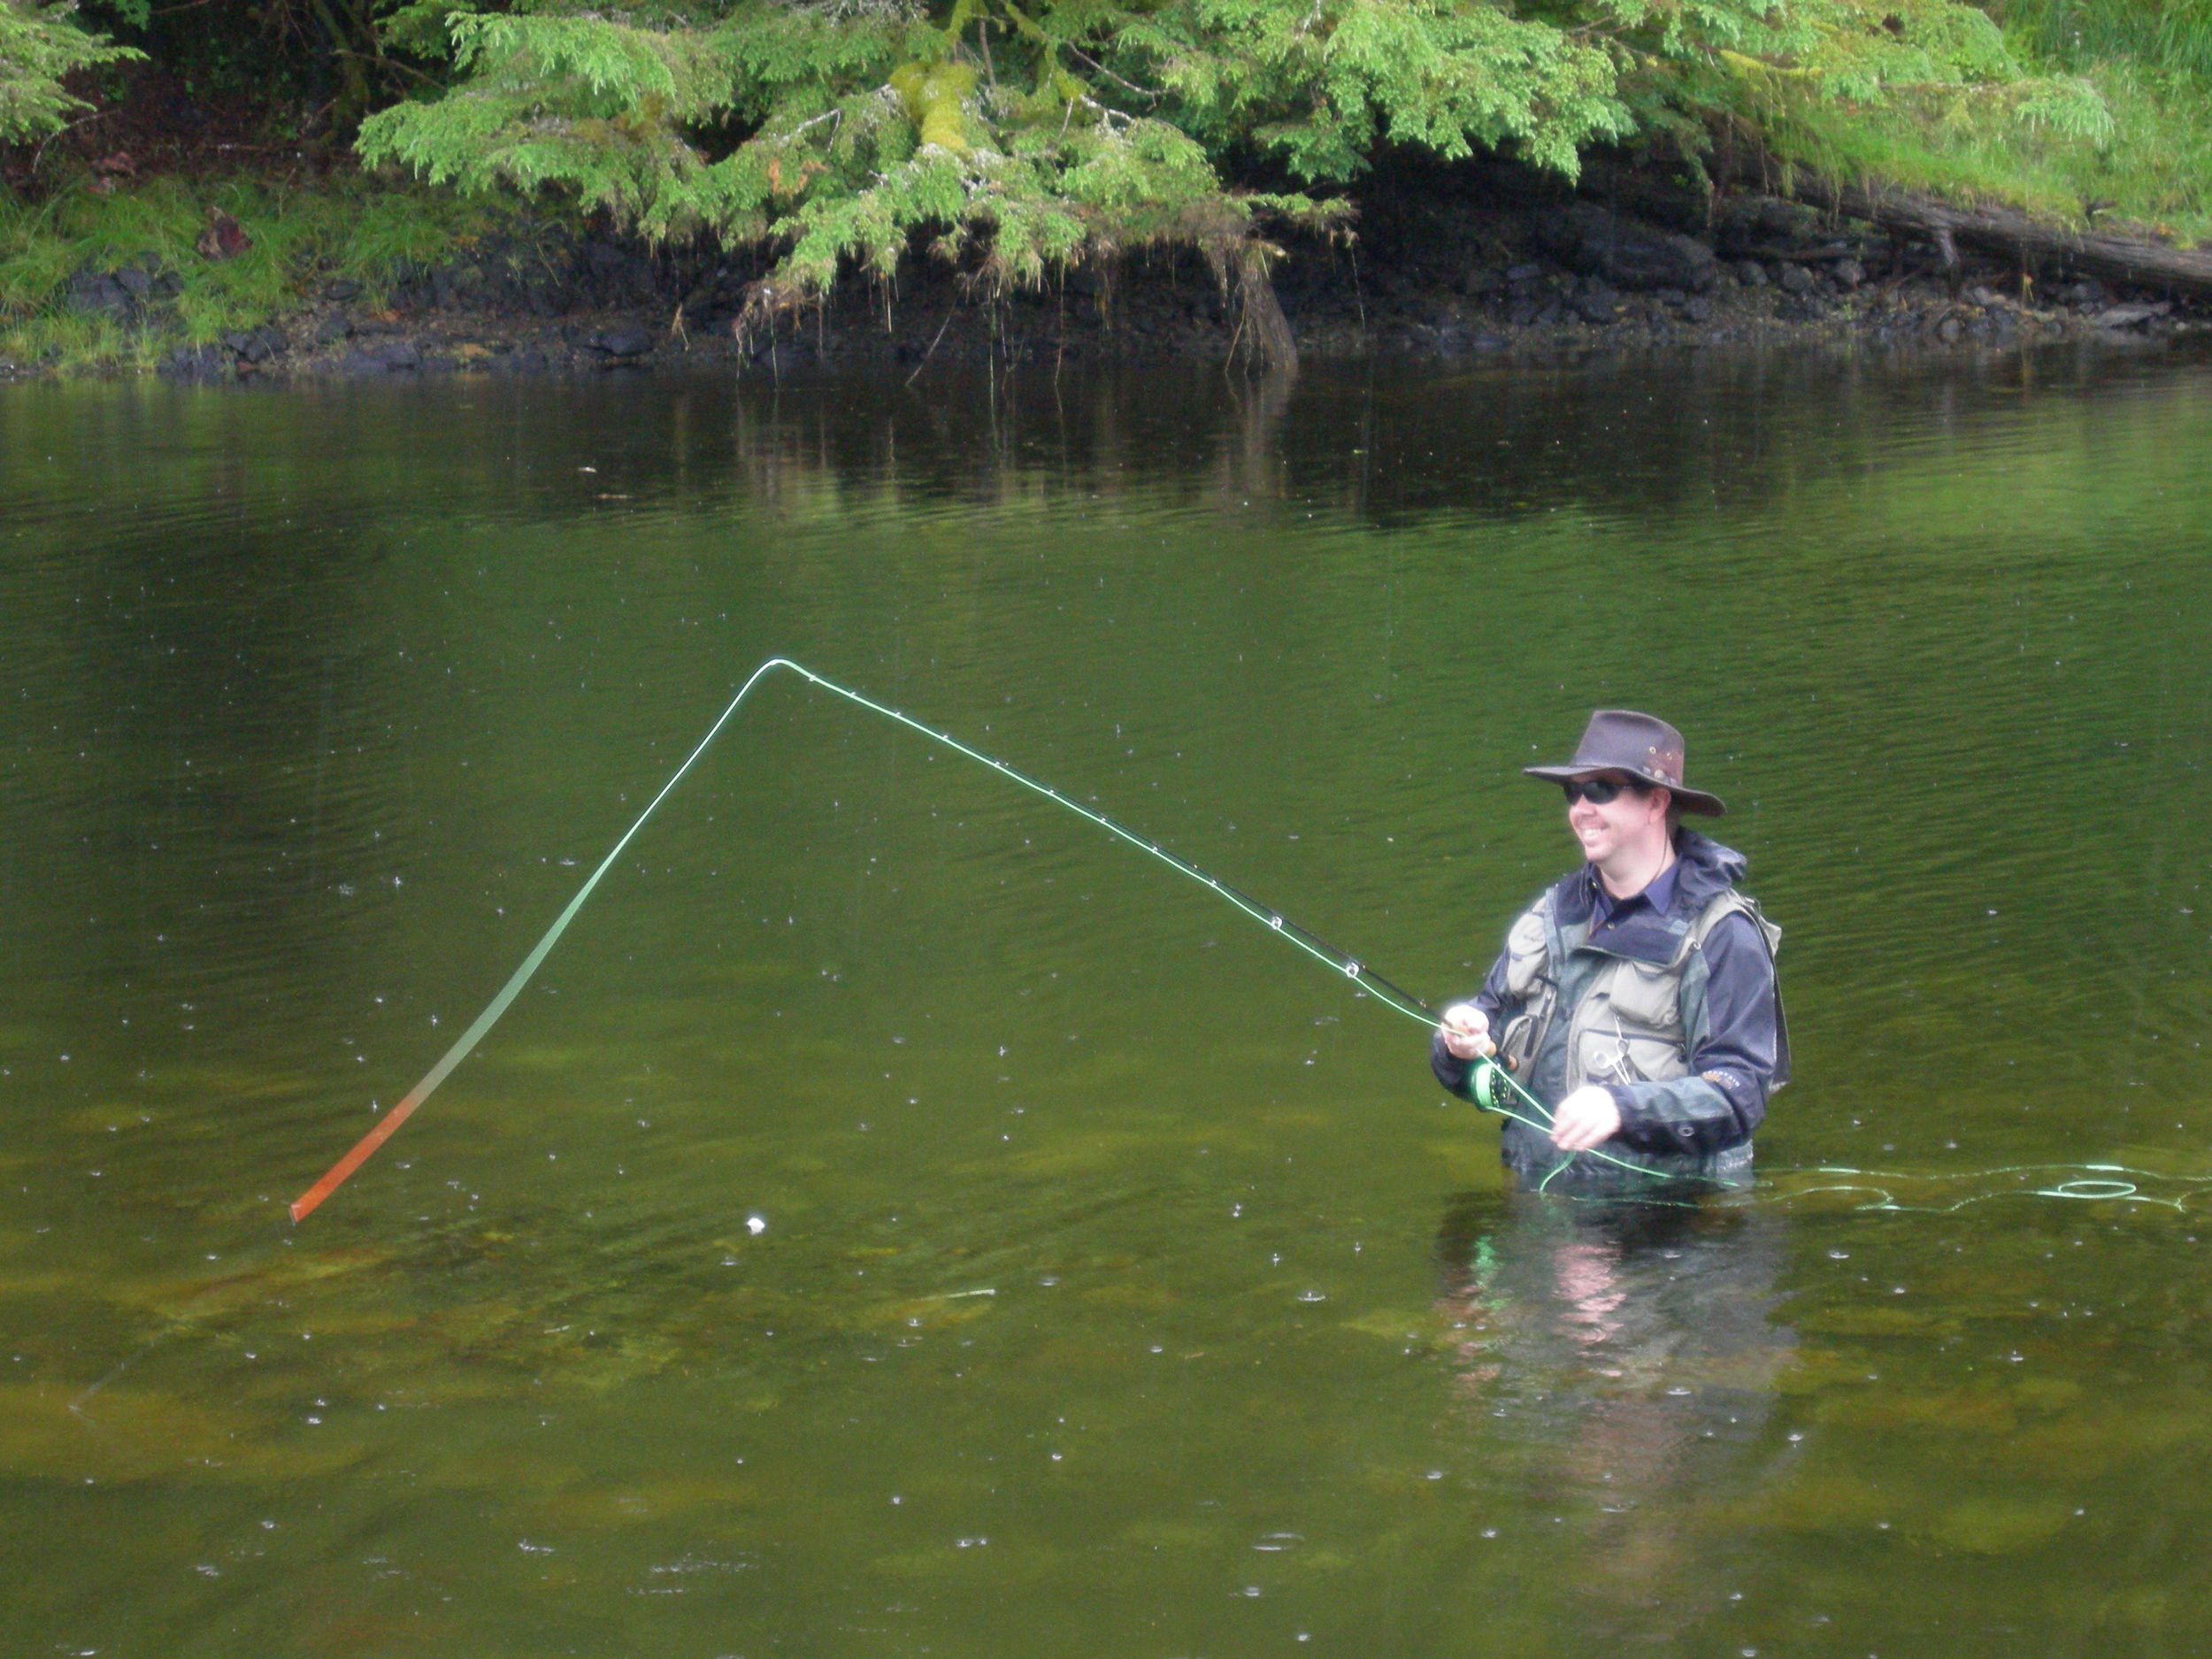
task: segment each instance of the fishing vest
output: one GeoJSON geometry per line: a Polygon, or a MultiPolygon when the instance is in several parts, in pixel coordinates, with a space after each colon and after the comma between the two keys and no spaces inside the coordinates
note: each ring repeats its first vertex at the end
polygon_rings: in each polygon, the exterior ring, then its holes
{"type": "MultiPolygon", "coordinates": [[[[1671,1080],[1688,1075],[1688,1039],[1682,1010],[1685,978],[1695,965],[1701,997],[1704,973],[1698,954],[1713,930],[1729,915],[1746,914],[1758,928],[1770,960],[1778,949],[1782,931],[1762,915],[1755,901],[1731,889],[1713,898],[1691,923],[1669,961],[1659,964],[1608,954],[1568,1012],[1563,1096],[1585,1084],[1671,1080]]],[[[1566,961],[1588,936],[1587,921],[1563,928],[1555,922],[1554,895],[1548,891],[1514,924],[1507,940],[1505,989],[1523,1010],[1506,1024],[1498,1041],[1501,1057],[1509,1071],[1526,1079],[1558,1013],[1562,976],[1552,964],[1566,961]]]]}

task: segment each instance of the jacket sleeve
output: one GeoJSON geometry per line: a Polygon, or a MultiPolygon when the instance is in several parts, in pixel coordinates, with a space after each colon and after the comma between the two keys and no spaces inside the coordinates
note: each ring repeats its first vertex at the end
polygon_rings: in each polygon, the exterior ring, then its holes
{"type": "MultiPolygon", "coordinates": [[[[1505,987],[1507,956],[1502,951],[1491,968],[1480,990],[1469,1001],[1489,1019],[1493,1041],[1502,1027],[1508,1000],[1505,987]]],[[[1440,1032],[1432,1034],[1430,1061],[1435,1078],[1445,1088],[1464,1099],[1472,1099],[1468,1079],[1470,1063],[1455,1057],[1446,1048],[1440,1032]]]]}
{"type": "Polygon", "coordinates": [[[1779,1002],[1771,956],[1750,918],[1739,914],[1726,917],[1703,942],[1708,974],[1701,1011],[1689,1009],[1689,1074],[1678,1080],[1606,1085],[1623,1117],[1619,1140],[1638,1150],[1654,1153],[1707,1153],[1732,1148],[1749,1139],[1763,1120],[1782,1057],[1779,1002]]]}

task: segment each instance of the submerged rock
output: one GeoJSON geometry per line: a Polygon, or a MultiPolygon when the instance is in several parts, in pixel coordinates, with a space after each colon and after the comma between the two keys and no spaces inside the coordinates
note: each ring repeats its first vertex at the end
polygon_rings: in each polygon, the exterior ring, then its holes
{"type": "Polygon", "coordinates": [[[1956,1505],[1937,1518],[1930,1530],[1936,1540],[1951,1548],[1979,1555],[2008,1555],[2040,1548],[2063,1532],[2068,1516],[2065,1505],[2057,1500],[2025,1500],[2006,1497],[1976,1499],[1956,1505]]]}

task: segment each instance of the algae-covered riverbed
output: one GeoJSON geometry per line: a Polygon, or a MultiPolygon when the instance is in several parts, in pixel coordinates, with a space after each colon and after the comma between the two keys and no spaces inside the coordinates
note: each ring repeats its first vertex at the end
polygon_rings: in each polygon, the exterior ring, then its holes
{"type": "Polygon", "coordinates": [[[2206,1100],[2212,809],[2212,368],[2170,358],[1884,363],[1794,356],[1253,384],[1203,370],[1102,379],[324,388],[267,396],[114,385],[1,388],[0,960],[0,1625],[20,1653],[355,1655],[2182,1654],[2212,1619],[2202,1545],[2212,1447],[2212,1110],[2206,1100]],[[412,1123],[303,1226],[283,1210],[472,1018],[756,663],[780,652],[915,714],[1157,838],[1433,1000],[1471,987],[1515,910],[1572,856],[1555,798],[1515,770],[1570,745],[1592,704],[1653,707],[1682,726],[1783,944],[1798,1080],[1776,1099],[1753,1192],[1696,1208],[1603,1208],[1507,1194],[1490,1125],[1434,1088],[1422,1033],[1192,884],[990,772],[788,679],[764,686],[624,856],[522,1001],[412,1123]]]}

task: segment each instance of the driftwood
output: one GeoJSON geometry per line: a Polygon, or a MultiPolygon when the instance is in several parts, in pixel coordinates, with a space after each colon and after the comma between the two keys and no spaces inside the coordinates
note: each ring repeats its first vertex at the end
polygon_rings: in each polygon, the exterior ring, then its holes
{"type": "Polygon", "coordinates": [[[1734,177],[1811,206],[1926,240],[1935,246],[1947,268],[1957,266],[1960,248],[2028,266],[2062,266],[2076,273],[2182,294],[2212,296],[2212,254],[2054,225],[2007,208],[1962,209],[1893,188],[1837,185],[1801,169],[1786,169],[1770,161],[1740,158],[1729,171],[1734,177]]]}

